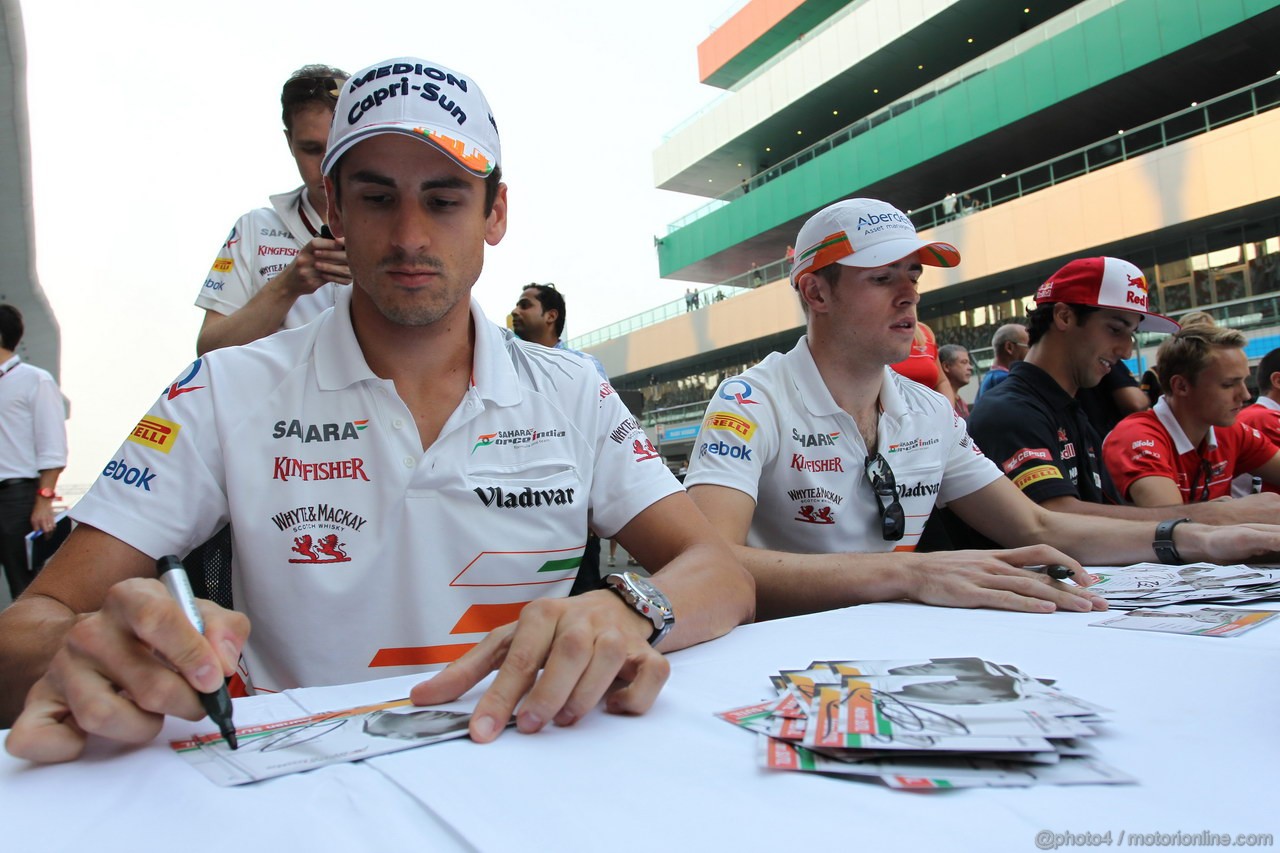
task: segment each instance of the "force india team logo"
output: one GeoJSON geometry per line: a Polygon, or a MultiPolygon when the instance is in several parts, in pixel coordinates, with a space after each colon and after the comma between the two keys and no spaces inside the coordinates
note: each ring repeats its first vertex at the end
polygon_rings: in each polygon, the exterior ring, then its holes
{"type": "Polygon", "coordinates": [[[502,430],[490,433],[478,435],[472,450],[472,454],[482,447],[519,445],[524,446],[531,446],[548,440],[565,437],[566,430],[522,428],[524,429],[502,430]]]}

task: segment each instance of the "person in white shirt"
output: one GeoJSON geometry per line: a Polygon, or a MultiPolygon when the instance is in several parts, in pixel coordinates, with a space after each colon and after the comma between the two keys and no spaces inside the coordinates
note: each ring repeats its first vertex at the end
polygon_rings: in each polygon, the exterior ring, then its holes
{"type": "Polygon", "coordinates": [[[26,554],[25,535],[38,530],[50,535],[54,529],[53,503],[58,478],[67,461],[67,445],[63,399],[55,381],[47,371],[24,362],[15,352],[23,336],[24,325],[21,313],[15,306],[4,304],[0,306],[0,559],[12,596],[15,600],[32,580],[26,554]]]}
{"type": "Polygon", "coordinates": [[[788,354],[777,353],[721,385],[708,409],[685,483],[692,498],[756,578],[758,616],[768,618],[902,598],[930,604],[1040,612],[1105,609],[1105,601],[1086,589],[1093,580],[1078,563],[1121,565],[1152,559],[1239,560],[1280,549],[1280,527],[1269,525],[1226,527],[1131,522],[1047,511],[1029,500],[979,451],[945,397],[886,368],[906,356],[913,342],[922,266],[955,267],[961,258],[953,245],[919,239],[908,216],[880,200],[851,198],[820,210],[801,227],[791,279],[807,317],[807,333],[788,354]],[[935,503],[944,503],[969,525],[1011,550],[912,553],[935,503]],[[1079,585],[1061,583],[1025,566],[1065,566],[1079,585]]]}
{"type": "Polygon", "coordinates": [[[285,138],[304,184],[293,191],[270,196],[271,206],[252,210],[239,218],[218,252],[194,304],[206,311],[197,341],[197,355],[222,347],[245,344],[284,328],[302,326],[333,305],[338,287],[352,281],[342,243],[327,232],[326,200],[320,166],[339,88],[348,76],[344,71],[324,65],[308,65],[294,72],[283,86],[281,99],[285,138]]]}
{"type": "Polygon", "coordinates": [[[11,754],[39,761],[66,761],[81,754],[87,733],[133,743],[153,738],[167,713],[197,720],[203,713],[196,691],[213,691],[233,672],[245,688],[278,690],[448,667],[411,691],[417,705],[451,701],[497,670],[471,715],[470,736],[479,743],[494,740],[513,717],[522,733],[572,724],[600,704],[619,714],[648,710],[670,671],[662,652],[715,638],[754,616],[753,580],[694,507],[622,404],[584,359],[521,341],[488,321],[470,295],[488,246],[498,245],[507,230],[507,190],[501,179],[498,125],[473,78],[422,59],[404,56],[368,67],[344,84],[323,165],[332,230],[346,245],[354,283],[316,323],[198,359],[160,397],[146,419],[156,425],[122,447],[74,512],[81,523],[24,597],[0,615],[0,703],[27,700],[5,744],[11,754]],[[194,631],[155,576],[155,560],[197,544],[230,519],[235,546],[232,578],[239,614],[202,601],[205,634],[194,631]],[[609,576],[610,588],[567,598],[589,524],[602,535],[618,537],[654,574],[650,581],[628,572],[609,576]]]}

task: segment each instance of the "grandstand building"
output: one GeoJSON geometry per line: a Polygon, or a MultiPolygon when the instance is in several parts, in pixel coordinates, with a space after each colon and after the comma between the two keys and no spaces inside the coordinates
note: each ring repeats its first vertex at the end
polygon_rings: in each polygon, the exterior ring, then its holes
{"type": "MultiPolygon", "coordinates": [[[[657,243],[661,276],[695,283],[700,292],[696,309],[681,299],[570,341],[600,358],[619,389],[643,391],[646,421],[670,461],[688,455],[706,402],[720,380],[778,349],[788,349],[802,332],[803,317],[787,279],[789,246],[806,217],[836,200],[860,196],[879,197],[908,212],[926,238],[958,245],[964,261],[956,270],[926,269],[920,313],[942,343],[959,342],[976,351],[979,368],[994,327],[1023,315],[1036,286],[1072,257],[1106,254],[1127,258],[1146,272],[1153,309],[1176,316],[1201,308],[1246,332],[1253,361],[1280,343],[1280,116],[1280,58],[1269,48],[1280,41],[1280,0],[751,0],[697,47],[701,80],[725,92],[670,135],[653,157],[657,187],[703,197],[657,243]]],[[[1150,357],[1158,339],[1140,341],[1139,364],[1150,357]]]]}

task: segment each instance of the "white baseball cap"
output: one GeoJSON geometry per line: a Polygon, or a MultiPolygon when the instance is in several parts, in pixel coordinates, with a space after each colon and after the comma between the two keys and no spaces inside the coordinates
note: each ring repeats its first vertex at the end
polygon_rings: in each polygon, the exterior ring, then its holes
{"type": "Polygon", "coordinates": [[[838,202],[818,212],[803,225],[797,238],[791,281],[794,287],[801,273],[815,271],[833,263],[860,268],[872,268],[894,263],[918,251],[921,264],[942,267],[955,267],[960,261],[959,251],[950,243],[923,241],[917,236],[915,226],[907,216],[891,205],[875,199],[857,198],[838,202]]]}
{"type": "Polygon", "coordinates": [[[322,162],[322,173],[327,176],[344,153],[360,141],[380,134],[397,133],[416,137],[433,145],[469,172],[480,177],[487,177],[500,163],[500,145],[498,131],[486,98],[473,80],[441,65],[412,56],[384,61],[355,73],[342,86],[330,130],[327,150],[322,162]]]}

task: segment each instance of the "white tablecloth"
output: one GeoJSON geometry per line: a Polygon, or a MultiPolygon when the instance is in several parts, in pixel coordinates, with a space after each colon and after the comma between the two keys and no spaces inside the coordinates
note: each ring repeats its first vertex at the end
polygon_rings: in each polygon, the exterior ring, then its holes
{"type": "MultiPolygon", "coordinates": [[[[143,749],[98,748],[88,760],[57,767],[30,767],[7,756],[0,760],[0,827],[5,849],[179,851],[274,848],[310,850],[475,849],[490,851],[768,850],[830,844],[861,850],[1036,850],[1037,833],[1179,833],[1280,833],[1280,816],[1268,806],[1270,769],[1280,757],[1280,626],[1269,624],[1237,638],[1191,637],[1087,627],[1103,614],[1029,615],[884,603],[743,627],[715,642],[671,655],[672,677],[651,712],[635,719],[595,713],[571,727],[523,737],[511,729],[492,745],[455,741],[232,789],[217,788],[172,754],[161,740],[143,749]],[[712,714],[771,695],[766,677],[780,669],[801,667],[816,659],[957,657],[979,656],[1057,681],[1065,691],[1113,709],[1111,721],[1093,741],[1105,761],[1141,780],[1135,785],[977,789],[924,793],[891,790],[874,783],[764,770],[756,764],[755,737],[716,719],[712,714]]],[[[297,691],[297,701],[313,711],[387,697],[389,684],[297,691]]],[[[237,720],[264,699],[237,701],[237,720]]]]}

